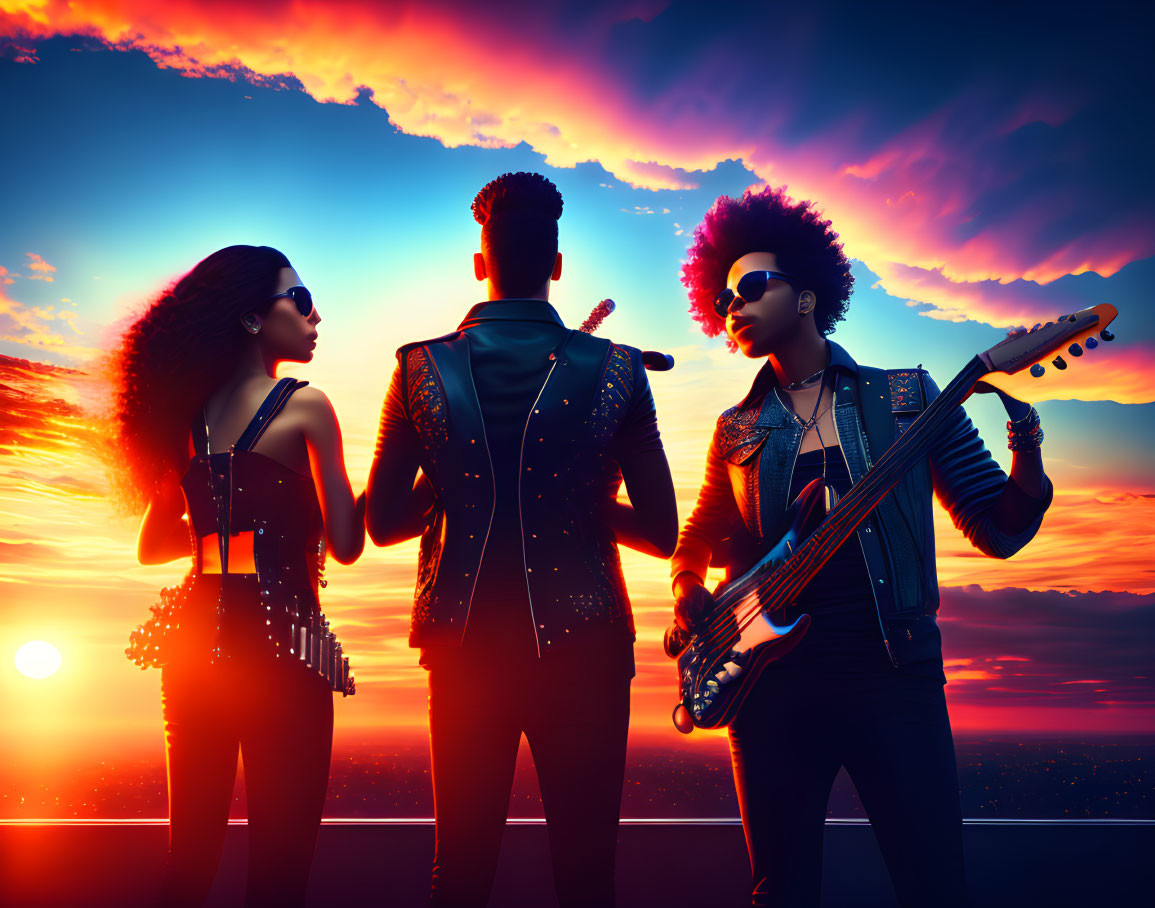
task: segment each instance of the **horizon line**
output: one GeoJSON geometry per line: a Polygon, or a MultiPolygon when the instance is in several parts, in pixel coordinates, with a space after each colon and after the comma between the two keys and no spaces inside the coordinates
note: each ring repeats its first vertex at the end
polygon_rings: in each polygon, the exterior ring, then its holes
{"type": "MultiPolygon", "coordinates": [[[[965,817],[961,821],[966,826],[1155,826],[1155,819],[1137,818],[999,818],[965,817]]],[[[0,819],[0,826],[168,826],[168,818],[14,818],[0,819]]],[[[687,825],[696,826],[741,826],[741,819],[737,817],[701,817],[667,818],[624,817],[619,819],[619,826],[687,825]]],[[[321,819],[321,825],[344,826],[399,826],[404,825],[435,826],[435,817],[366,817],[326,817],[321,819]]],[[[827,826],[869,826],[869,818],[829,817],[824,821],[827,826]]],[[[545,817],[510,817],[506,819],[506,826],[546,825],[545,817]]],[[[228,826],[248,826],[248,818],[229,818],[228,826]]]]}

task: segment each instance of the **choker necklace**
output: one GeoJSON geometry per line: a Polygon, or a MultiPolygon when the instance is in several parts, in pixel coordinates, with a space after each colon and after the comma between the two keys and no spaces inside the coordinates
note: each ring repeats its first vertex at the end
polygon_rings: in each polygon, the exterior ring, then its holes
{"type": "Polygon", "coordinates": [[[826,354],[824,366],[819,370],[804,379],[782,386],[785,391],[798,390],[810,384],[823,376],[830,364],[831,351],[828,343],[826,346],[826,354]]]}
{"type": "Polygon", "coordinates": [[[783,389],[787,391],[799,389],[813,382],[821,377],[826,369],[825,364],[824,367],[806,378],[783,386],[783,389]]]}

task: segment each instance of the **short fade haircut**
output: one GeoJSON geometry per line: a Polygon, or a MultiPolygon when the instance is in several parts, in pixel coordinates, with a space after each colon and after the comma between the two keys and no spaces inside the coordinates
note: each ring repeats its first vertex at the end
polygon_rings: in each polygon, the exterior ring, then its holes
{"type": "Polygon", "coordinates": [[[519,172],[503,174],[482,188],[472,203],[473,216],[482,227],[482,251],[490,280],[504,296],[525,297],[538,291],[551,277],[558,250],[558,222],[564,203],[561,194],[550,180],[537,173],[519,172]]]}
{"type": "Polygon", "coordinates": [[[773,252],[782,271],[798,278],[797,290],[812,290],[817,298],[814,313],[817,330],[824,335],[832,333],[836,323],[844,318],[854,280],[837,234],[809,201],[794,202],[783,188],[765,187],[760,189],[748,188],[739,200],[726,196],[718,197],[694,232],[694,240],[682,269],[682,283],[689,289],[690,313],[710,338],[725,331],[725,320],[714,312],[715,297],[725,288],[728,272],[736,260],[751,252],[773,252]]]}

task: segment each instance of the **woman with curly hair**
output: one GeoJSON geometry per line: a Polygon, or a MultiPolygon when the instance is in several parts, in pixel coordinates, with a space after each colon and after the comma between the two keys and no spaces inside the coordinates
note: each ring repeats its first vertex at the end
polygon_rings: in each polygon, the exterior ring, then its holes
{"type": "MultiPolygon", "coordinates": [[[[945,700],[931,514],[932,495],[937,494],[972,544],[990,556],[1007,558],[1033,538],[1052,493],[1042,467],[1036,414],[1011,424],[1012,471],[1008,480],[960,407],[932,448],[806,586],[781,622],[811,616],[805,636],[758,677],[729,728],[734,774],[752,868],[754,905],[818,905],[825,809],[836,773],[845,766],[867,811],[902,905],[945,906],[966,904],[957,770],[945,700]]],[[[676,622],[684,633],[701,629],[715,602],[703,584],[709,566],[725,566],[728,579],[742,575],[779,541],[787,506],[817,477],[842,496],[938,391],[922,369],[879,370],[860,365],[827,337],[845,313],[854,279],[838,238],[809,202],[794,202],[780,189],[767,188],[717,200],[697,230],[683,273],[693,315],[710,337],[725,331],[731,348],[765,362],[746,398],[718,418],[696,507],[682,530],[672,564],[676,622]]],[[[1005,397],[1008,408],[1027,407],[1005,397]]]]}
{"type": "Polygon", "coordinates": [[[160,901],[165,904],[200,905],[211,887],[224,839],[239,751],[243,754],[250,829],[247,905],[302,904],[327,784],[333,727],[332,691],[353,692],[348,664],[320,612],[317,594],[326,548],[342,563],[354,562],[363,549],[363,498],[355,502],[343,461],[341,432],[325,394],[291,378],[275,378],[279,363],[311,361],[321,319],[308,291],[284,255],[272,248],[236,245],[213,252],[167,290],[129,327],[116,354],[114,422],[120,484],[128,502],[145,508],[137,547],[140,562],[152,564],[192,557],[192,570],[178,591],[167,591],[155,618],[135,634],[128,654],[143,665],[161,665],[170,812],[170,850],[160,901]]]}

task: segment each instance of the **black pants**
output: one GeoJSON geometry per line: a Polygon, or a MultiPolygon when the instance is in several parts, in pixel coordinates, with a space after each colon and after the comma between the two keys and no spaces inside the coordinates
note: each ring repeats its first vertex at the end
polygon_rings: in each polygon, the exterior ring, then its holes
{"type": "Polygon", "coordinates": [[[246,905],[303,905],[328,779],[332,741],[333,715],[332,694],[324,680],[297,662],[265,659],[249,663],[232,660],[217,665],[165,666],[162,677],[170,815],[170,848],[160,901],[166,905],[200,905],[212,886],[222,849],[237,767],[238,748],[243,756],[248,809],[249,853],[246,905]]]}
{"type": "Polygon", "coordinates": [[[824,822],[831,787],[841,765],[846,767],[871,822],[901,905],[943,907],[969,904],[964,880],[961,817],[955,756],[941,680],[884,667],[868,674],[844,675],[790,668],[785,662],[771,665],[756,685],[730,729],[732,761],[753,876],[753,904],[771,906],[818,906],[819,900],[824,822]]]}
{"type": "Polygon", "coordinates": [[[610,672],[594,652],[549,653],[543,661],[532,657],[509,660],[500,648],[442,653],[428,657],[432,764],[436,819],[436,845],[431,904],[439,906],[484,906],[492,887],[521,735],[525,733],[535,762],[547,823],[557,895],[561,906],[612,906],[614,902],[614,867],[628,728],[630,672],[613,659],[610,672]]]}

